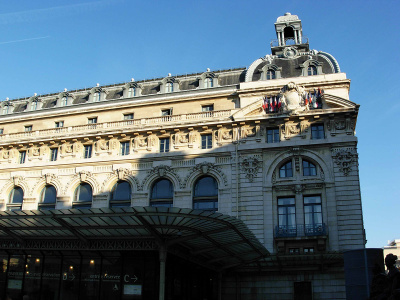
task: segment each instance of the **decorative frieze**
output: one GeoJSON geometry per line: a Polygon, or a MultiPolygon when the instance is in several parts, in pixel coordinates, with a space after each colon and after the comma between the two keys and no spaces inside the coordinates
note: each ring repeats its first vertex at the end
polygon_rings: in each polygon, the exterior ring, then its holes
{"type": "Polygon", "coordinates": [[[246,176],[250,182],[253,182],[255,177],[257,177],[258,171],[261,166],[262,163],[261,160],[260,160],[254,156],[252,156],[248,157],[242,158],[241,165],[241,167],[246,176]]]}

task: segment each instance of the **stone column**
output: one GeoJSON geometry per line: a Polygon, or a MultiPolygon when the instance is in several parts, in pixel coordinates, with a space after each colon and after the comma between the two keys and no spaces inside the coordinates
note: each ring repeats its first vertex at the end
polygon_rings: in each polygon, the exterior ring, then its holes
{"type": "Polygon", "coordinates": [[[166,261],[167,255],[166,246],[164,245],[162,245],[159,250],[160,271],[159,293],[159,300],[164,300],[165,298],[165,281],[166,261]]]}

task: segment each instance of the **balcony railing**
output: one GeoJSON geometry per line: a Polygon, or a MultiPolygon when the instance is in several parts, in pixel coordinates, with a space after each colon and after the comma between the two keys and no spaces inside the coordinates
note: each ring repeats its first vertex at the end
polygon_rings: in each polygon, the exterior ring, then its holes
{"type": "Polygon", "coordinates": [[[285,225],[279,225],[275,227],[275,237],[294,237],[313,236],[317,236],[326,235],[327,233],[327,229],[325,223],[320,223],[320,224],[298,225],[291,225],[293,226],[285,225]]]}
{"type": "MultiPolygon", "coordinates": [[[[285,40],[284,41],[286,46],[289,45],[294,45],[296,44],[294,39],[292,38],[285,38],[285,40]]],[[[271,39],[270,46],[272,47],[276,47],[280,46],[279,44],[279,40],[277,39],[273,39],[272,41],[271,39]]],[[[308,44],[309,42],[309,41],[308,37],[302,36],[301,39],[300,44],[308,44]]]]}
{"type": "Polygon", "coordinates": [[[126,120],[112,122],[80,125],[75,126],[56,128],[40,130],[7,134],[0,135],[0,142],[16,140],[20,141],[23,140],[28,140],[38,138],[54,138],[83,133],[88,133],[102,131],[112,131],[118,129],[131,129],[136,130],[150,126],[167,125],[177,123],[181,124],[186,123],[190,123],[194,121],[201,121],[205,120],[208,121],[225,119],[230,117],[233,111],[229,110],[222,110],[220,111],[212,111],[196,113],[164,116],[149,118],[126,120]]]}

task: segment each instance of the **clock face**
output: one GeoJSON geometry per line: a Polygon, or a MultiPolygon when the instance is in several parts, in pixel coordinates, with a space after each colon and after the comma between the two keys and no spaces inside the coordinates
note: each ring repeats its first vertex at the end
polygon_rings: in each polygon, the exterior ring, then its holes
{"type": "Polygon", "coordinates": [[[297,49],[296,49],[292,47],[288,47],[284,49],[284,54],[283,52],[284,57],[288,58],[292,58],[298,55],[298,53],[297,49]]]}

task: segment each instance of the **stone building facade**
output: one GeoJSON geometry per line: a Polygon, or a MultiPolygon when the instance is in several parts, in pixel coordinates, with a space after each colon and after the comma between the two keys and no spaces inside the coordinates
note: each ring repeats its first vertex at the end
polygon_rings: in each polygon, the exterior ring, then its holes
{"type": "MultiPolygon", "coordinates": [[[[62,233],[52,235],[43,223],[50,214],[60,227],[71,234],[67,240],[107,239],[107,228],[116,231],[111,235],[134,240],[139,237],[157,241],[153,250],[161,249],[158,237],[166,240],[166,229],[175,230],[188,259],[216,272],[218,282],[204,298],[219,299],[345,299],[345,289],[342,252],[363,248],[365,243],[360,192],[356,136],[355,131],[359,105],[349,100],[350,81],[333,56],[323,51],[310,50],[307,38],[302,35],[301,21],[294,15],[286,14],[277,19],[275,26],[278,39],[271,42],[272,54],[257,59],[247,68],[224,70],[146,80],[93,88],[5,101],[1,103],[0,128],[0,205],[3,219],[0,223],[1,258],[10,271],[15,263],[28,266],[29,255],[39,250],[46,260],[46,251],[78,250],[82,258],[89,249],[79,246],[65,249],[49,244],[29,244],[30,239],[48,240],[64,238],[62,233]],[[107,220],[97,233],[91,232],[85,216],[107,217],[139,214],[129,208],[152,208],[157,217],[177,215],[182,211],[191,216],[204,213],[203,221],[221,218],[221,214],[240,221],[247,230],[242,242],[259,254],[246,260],[247,252],[243,250],[241,263],[223,263],[241,243],[226,236],[213,239],[211,246],[199,243],[199,248],[183,245],[186,227],[174,228],[168,222],[157,227],[147,227],[147,233],[117,233],[119,224],[107,220]],[[80,215],[82,224],[57,219],[54,215],[80,215]],[[21,256],[12,260],[13,252],[21,256]],[[218,248],[226,251],[218,256],[218,248]]],[[[8,294],[29,293],[28,276],[13,279],[5,273],[0,276],[0,289],[8,294]],[[19,286],[15,281],[25,282],[19,286]]],[[[168,264],[166,290],[156,294],[167,299],[188,299],[188,292],[183,290],[183,279],[175,280],[168,286],[168,264]]],[[[138,299],[154,299],[146,291],[144,280],[133,294],[138,299]]],[[[81,299],[102,299],[101,292],[83,296],[81,290],[81,299]]],[[[59,296],[68,294],[62,288],[52,292],[59,296]]],[[[177,255],[171,246],[165,249],[169,256],[177,255]]],[[[101,277],[95,286],[101,291],[100,282],[107,277],[101,277]]],[[[117,296],[125,300],[125,290],[117,296]]],[[[157,279],[156,287],[164,280],[157,279]]]]}

